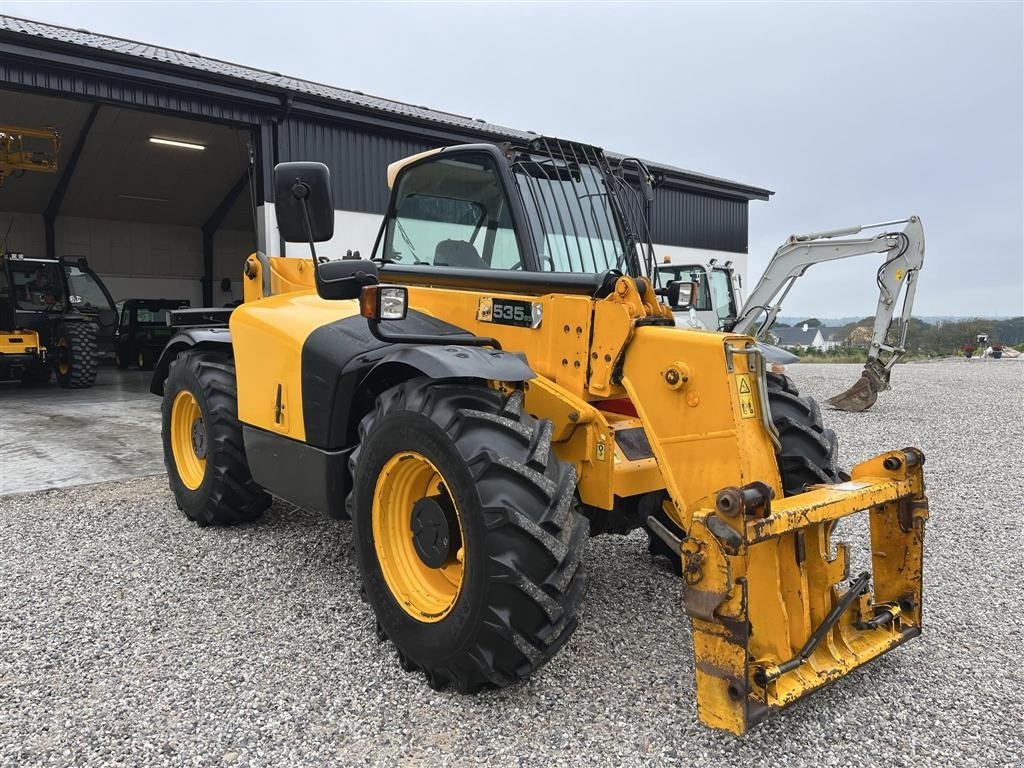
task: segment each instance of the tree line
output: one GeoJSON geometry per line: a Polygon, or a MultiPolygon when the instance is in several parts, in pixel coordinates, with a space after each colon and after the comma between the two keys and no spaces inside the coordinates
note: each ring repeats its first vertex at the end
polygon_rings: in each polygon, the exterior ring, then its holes
{"type": "MultiPolygon", "coordinates": [[[[914,318],[909,321],[906,346],[908,353],[929,356],[939,356],[957,354],[967,345],[982,348],[988,345],[998,344],[1014,347],[1024,344],[1024,316],[1005,319],[990,319],[978,318],[940,322],[933,325],[914,318]],[[988,334],[988,344],[979,344],[977,340],[979,334],[988,334]]],[[[874,318],[870,317],[844,326],[838,335],[850,349],[866,348],[874,318]]]]}

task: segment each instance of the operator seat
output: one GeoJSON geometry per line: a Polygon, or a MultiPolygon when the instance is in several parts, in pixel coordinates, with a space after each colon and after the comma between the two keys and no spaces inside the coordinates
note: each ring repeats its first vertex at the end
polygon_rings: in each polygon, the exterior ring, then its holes
{"type": "Polygon", "coordinates": [[[488,269],[489,265],[481,258],[475,247],[470,243],[465,241],[448,239],[439,242],[436,247],[433,262],[435,266],[448,266],[481,269],[488,269]]]}

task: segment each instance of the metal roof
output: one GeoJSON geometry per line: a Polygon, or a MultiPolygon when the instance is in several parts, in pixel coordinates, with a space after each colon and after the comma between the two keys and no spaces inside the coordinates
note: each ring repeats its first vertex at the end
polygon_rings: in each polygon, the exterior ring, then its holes
{"type": "Polygon", "coordinates": [[[802,325],[792,327],[780,327],[776,326],[772,327],[770,333],[777,338],[779,345],[787,346],[790,345],[794,346],[798,345],[805,346],[812,344],[821,328],[816,326],[809,326],[805,331],[802,325]]]}
{"type": "MultiPolygon", "coordinates": [[[[126,39],[97,34],[83,29],[73,29],[0,14],[0,32],[14,34],[21,38],[35,38],[44,46],[56,44],[78,49],[79,55],[121,58],[198,73],[210,78],[245,84],[252,88],[288,92],[298,97],[328,102],[403,120],[433,124],[495,139],[531,139],[539,134],[494,124],[483,120],[373,96],[357,91],[335,87],[203,56],[193,52],[180,51],[126,39]]],[[[689,182],[715,188],[726,194],[765,200],[773,193],[769,190],[656,162],[648,162],[651,170],[665,175],[667,181],[685,184],[689,182]]],[[[609,156],[622,157],[609,151],[609,156]]]]}

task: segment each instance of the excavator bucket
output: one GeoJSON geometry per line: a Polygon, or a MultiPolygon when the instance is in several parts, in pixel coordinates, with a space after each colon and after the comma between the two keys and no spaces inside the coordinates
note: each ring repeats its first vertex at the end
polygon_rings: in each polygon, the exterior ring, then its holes
{"type": "Polygon", "coordinates": [[[876,402],[878,393],[889,388],[887,372],[880,374],[870,366],[866,366],[860,378],[849,388],[843,392],[824,401],[833,408],[848,412],[861,412],[870,408],[876,402]]]}
{"type": "Polygon", "coordinates": [[[868,376],[862,375],[855,384],[843,392],[824,401],[834,409],[850,412],[861,412],[867,410],[876,402],[878,393],[868,376]]]}

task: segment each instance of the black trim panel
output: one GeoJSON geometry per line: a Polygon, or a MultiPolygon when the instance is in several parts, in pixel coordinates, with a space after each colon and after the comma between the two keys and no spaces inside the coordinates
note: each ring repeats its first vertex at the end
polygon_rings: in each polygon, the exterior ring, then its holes
{"type": "MultiPolygon", "coordinates": [[[[350,415],[355,400],[369,377],[378,375],[383,381],[396,368],[412,369],[434,378],[470,378],[507,381],[524,381],[534,376],[526,362],[517,354],[461,345],[459,336],[473,335],[463,329],[411,309],[405,320],[388,322],[388,333],[394,336],[405,334],[451,336],[451,344],[387,344],[373,337],[365,320],[359,316],[348,317],[318,328],[309,335],[302,348],[302,399],[306,442],[325,449],[337,449],[350,444],[350,415]]],[[[360,402],[356,410],[373,404],[360,402]]]]}
{"type": "Polygon", "coordinates": [[[352,448],[330,451],[244,424],[243,435],[248,466],[255,481],[270,493],[290,503],[340,519],[346,518],[345,502],[351,485],[348,467],[348,461],[352,448]]]}
{"type": "Polygon", "coordinates": [[[535,271],[476,269],[456,267],[439,267],[431,265],[402,265],[387,263],[380,266],[379,271],[382,281],[400,284],[462,289],[491,290],[495,292],[516,293],[538,296],[553,293],[592,296],[599,296],[620,275],[615,270],[594,274],[535,271]]]}
{"type": "Polygon", "coordinates": [[[164,380],[166,379],[171,361],[183,350],[195,346],[213,346],[222,347],[231,345],[231,333],[227,327],[194,327],[181,330],[167,342],[155,366],[150,388],[150,393],[162,396],[164,380]]]}
{"type": "Polygon", "coordinates": [[[623,453],[627,460],[636,461],[653,457],[653,452],[643,427],[615,430],[614,437],[616,444],[623,453]]]}

